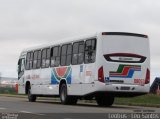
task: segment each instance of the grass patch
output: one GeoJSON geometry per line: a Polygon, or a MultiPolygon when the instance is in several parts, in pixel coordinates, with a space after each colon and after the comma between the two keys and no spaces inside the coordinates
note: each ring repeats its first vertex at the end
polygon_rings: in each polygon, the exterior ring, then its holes
{"type": "Polygon", "coordinates": [[[115,98],[115,103],[114,101],[115,104],[130,105],[134,105],[145,106],[149,106],[160,107],[160,96],[152,94],[149,94],[141,96],[126,98],[115,98]]]}
{"type": "Polygon", "coordinates": [[[17,94],[16,89],[13,87],[0,87],[0,94],[17,94]]]}

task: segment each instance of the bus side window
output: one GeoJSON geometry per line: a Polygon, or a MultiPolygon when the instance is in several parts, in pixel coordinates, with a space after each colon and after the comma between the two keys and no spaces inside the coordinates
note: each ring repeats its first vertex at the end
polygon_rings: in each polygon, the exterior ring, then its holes
{"type": "Polygon", "coordinates": [[[19,59],[18,64],[18,75],[21,71],[21,59],[19,59]]]}
{"type": "Polygon", "coordinates": [[[18,64],[18,78],[19,80],[24,73],[24,59],[19,59],[18,64]]]}
{"type": "Polygon", "coordinates": [[[42,56],[41,67],[44,68],[45,68],[45,64],[46,56],[46,49],[43,49],[42,52],[42,56]]]}
{"type": "Polygon", "coordinates": [[[60,61],[61,66],[70,65],[71,61],[72,51],[72,44],[64,44],[66,45],[62,45],[61,50],[61,63],[60,61]]]}
{"type": "Polygon", "coordinates": [[[72,44],[68,44],[67,46],[67,50],[66,63],[67,66],[71,64],[71,60],[72,52],[72,44]]]}
{"type": "Polygon", "coordinates": [[[82,64],[84,60],[84,41],[80,42],[79,43],[79,47],[78,60],[78,64],[82,64]]]}
{"type": "Polygon", "coordinates": [[[32,63],[33,57],[33,52],[29,52],[27,53],[26,62],[26,66],[25,64],[26,70],[28,70],[32,68],[33,61],[32,63]]]}
{"type": "Polygon", "coordinates": [[[65,63],[66,61],[66,57],[67,45],[63,45],[61,48],[61,59],[60,57],[61,61],[61,63],[60,61],[61,66],[63,66],[67,63],[65,63]]]}
{"type": "Polygon", "coordinates": [[[91,40],[87,40],[85,43],[85,63],[91,63],[95,62],[95,58],[96,54],[95,55],[96,51],[96,39],[89,39],[91,40]]]}
{"type": "Polygon", "coordinates": [[[46,64],[45,68],[46,67],[47,69],[50,65],[50,48],[48,48],[47,51],[46,64]]]}
{"type": "Polygon", "coordinates": [[[33,52],[30,52],[30,56],[29,63],[29,69],[32,69],[33,65],[33,52]]]}
{"type": "Polygon", "coordinates": [[[37,64],[38,51],[35,51],[33,57],[33,69],[36,69],[37,67],[36,68],[37,64]]]}
{"type": "Polygon", "coordinates": [[[37,64],[36,68],[40,68],[41,66],[41,50],[39,50],[38,53],[37,60],[37,64]]]}
{"type": "Polygon", "coordinates": [[[72,61],[73,66],[74,65],[78,64],[78,51],[79,43],[77,42],[73,44],[73,48],[72,61]]]}
{"type": "Polygon", "coordinates": [[[46,68],[49,67],[50,63],[50,48],[45,48],[47,49],[43,49],[42,52],[42,59],[41,66],[42,68],[46,68]]]}
{"type": "Polygon", "coordinates": [[[51,49],[51,65],[52,67],[56,67],[59,66],[60,62],[60,46],[56,46],[52,48],[51,49]]]}
{"type": "Polygon", "coordinates": [[[29,65],[30,53],[27,53],[26,60],[26,70],[30,69],[29,68],[29,65]]]}
{"type": "Polygon", "coordinates": [[[33,57],[33,69],[37,69],[40,68],[41,58],[41,50],[38,50],[34,52],[33,57]]]}
{"type": "Polygon", "coordinates": [[[84,41],[79,41],[81,42],[76,42],[73,44],[73,48],[72,61],[73,66],[74,65],[78,64],[82,64],[83,63],[84,55],[84,41]]]}

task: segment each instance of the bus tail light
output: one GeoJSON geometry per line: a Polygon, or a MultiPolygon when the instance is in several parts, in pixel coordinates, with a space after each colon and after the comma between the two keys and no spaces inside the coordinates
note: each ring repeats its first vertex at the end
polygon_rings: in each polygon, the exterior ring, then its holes
{"type": "Polygon", "coordinates": [[[98,79],[100,82],[104,82],[104,75],[103,70],[103,66],[101,66],[98,70],[98,79]]]}
{"type": "Polygon", "coordinates": [[[145,80],[145,84],[151,83],[150,82],[150,70],[147,68],[146,76],[145,80]]]}

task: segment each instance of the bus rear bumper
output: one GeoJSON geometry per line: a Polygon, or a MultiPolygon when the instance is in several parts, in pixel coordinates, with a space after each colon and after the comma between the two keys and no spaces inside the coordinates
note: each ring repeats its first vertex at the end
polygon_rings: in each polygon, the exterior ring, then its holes
{"type": "Polygon", "coordinates": [[[127,84],[107,84],[99,82],[96,82],[96,90],[99,92],[106,92],[111,93],[116,95],[114,96],[121,96],[125,97],[130,96],[128,97],[132,96],[136,96],[146,94],[149,92],[149,86],[150,88],[149,84],[143,86],[139,85],[127,84]]]}

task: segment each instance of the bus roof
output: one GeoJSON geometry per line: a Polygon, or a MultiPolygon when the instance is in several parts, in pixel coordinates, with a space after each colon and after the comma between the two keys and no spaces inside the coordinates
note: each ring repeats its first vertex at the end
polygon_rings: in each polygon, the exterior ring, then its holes
{"type": "Polygon", "coordinates": [[[146,35],[134,33],[122,32],[98,32],[93,34],[80,36],[76,37],[73,37],[65,39],[63,39],[55,41],[45,44],[33,47],[27,48],[22,51],[22,53],[24,52],[28,52],[28,51],[41,49],[47,47],[54,46],[58,45],[65,44],[72,42],[81,41],[79,40],[84,40],[96,37],[99,35],[123,35],[132,36],[143,37],[147,38],[148,36],[146,35]]]}
{"type": "Polygon", "coordinates": [[[98,34],[99,33],[95,33],[95,34],[88,35],[78,36],[80,37],[75,37],[64,39],[59,40],[55,41],[45,44],[33,47],[30,47],[23,50],[22,52],[28,52],[28,51],[41,49],[47,47],[54,46],[62,44],[66,44],[72,42],[81,41],[79,40],[84,40],[96,37],[98,34]]]}

